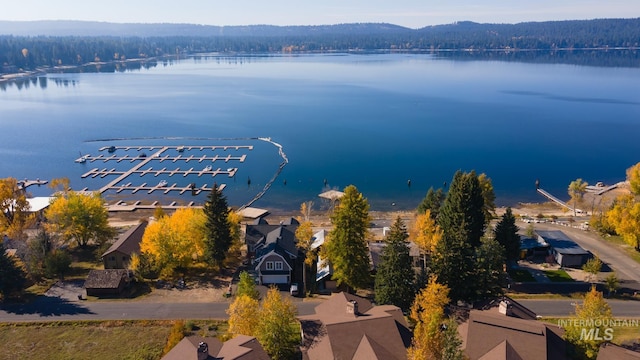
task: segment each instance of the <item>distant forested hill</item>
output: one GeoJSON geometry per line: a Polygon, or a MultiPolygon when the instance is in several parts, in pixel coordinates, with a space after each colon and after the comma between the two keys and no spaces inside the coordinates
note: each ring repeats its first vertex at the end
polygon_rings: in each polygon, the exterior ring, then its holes
{"type": "Polygon", "coordinates": [[[550,50],[630,48],[634,57],[630,65],[635,64],[640,43],[640,19],[599,19],[595,20],[540,22],[512,24],[482,24],[467,22],[413,29],[390,24],[348,24],[317,26],[276,26],[262,25],[240,26],[211,26],[184,24],[124,24],[72,21],[0,22],[0,72],[15,72],[21,70],[34,70],[42,66],[79,65],[96,61],[105,62],[179,54],[210,52],[258,53],[273,52],[371,51],[375,50],[402,51],[472,50],[550,50]]]}

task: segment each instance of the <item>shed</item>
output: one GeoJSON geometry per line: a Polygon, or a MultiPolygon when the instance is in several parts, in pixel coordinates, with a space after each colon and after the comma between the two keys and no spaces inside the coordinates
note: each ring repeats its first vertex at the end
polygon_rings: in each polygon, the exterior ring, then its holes
{"type": "Polygon", "coordinates": [[[567,267],[581,267],[590,258],[591,254],[586,250],[581,247],[561,231],[545,231],[537,230],[538,241],[543,244],[548,244],[550,254],[553,255],[556,261],[560,266],[567,267]]]}
{"type": "Polygon", "coordinates": [[[84,285],[88,296],[116,296],[121,294],[130,284],[132,277],[129,270],[121,269],[106,269],[104,270],[91,270],[88,275],[84,285]]]}

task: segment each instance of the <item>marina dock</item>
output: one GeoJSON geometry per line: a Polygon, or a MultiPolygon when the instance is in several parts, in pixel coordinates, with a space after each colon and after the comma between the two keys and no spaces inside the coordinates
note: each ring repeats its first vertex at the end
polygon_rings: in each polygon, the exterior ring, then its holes
{"type": "MultiPolygon", "coordinates": [[[[211,166],[221,162],[227,163],[234,162],[244,163],[247,158],[247,154],[211,154],[211,151],[249,151],[253,149],[253,145],[235,146],[182,146],[105,146],[98,149],[102,153],[95,156],[88,154],[81,155],[75,162],[84,164],[97,162],[108,163],[131,163],[131,167],[127,169],[112,167],[95,167],[81,175],[82,178],[114,178],[110,182],[103,186],[97,191],[101,193],[111,192],[137,194],[142,193],[150,195],[159,192],[166,194],[174,193],[181,195],[187,193],[195,196],[212,189],[212,184],[197,184],[193,182],[186,184],[171,183],[165,180],[151,182],[147,181],[134,181],[135,177],[145,180],[149,177],[158,178],[179,176],[183,178],[194,177],[200,178],[210,176],[214,178],[218,176],[235,177],[238,170],[237,166],[215,167],[211,166]],[[200,152],[205,151],[210,153],[198,154],[193,154],[194,150],[200,152]],[[136,151],[133,155],[125,152],[136,151]],[[186,163],[186,167],[177,165],[186,163]],[[198,166],[188,166],[194,163],[198,166]],[[150,166],[154,164],[160,166],[150,166]]],[[[133,210],[137,208],[154,208],[158,206],[168,209],[180,207],[175,201],[168,205],[160,204],[156,201],[150,204],[143,203],[139,201],[129,204],[119,199],[118,203],[109,205],[110,210],[119,211],[133,210]]],[[[219,183],[218,188],[222,190],[227,186],[219,183]]],[[[194,207],[195,203],[191,202],[188,206],[194,207]]]]}

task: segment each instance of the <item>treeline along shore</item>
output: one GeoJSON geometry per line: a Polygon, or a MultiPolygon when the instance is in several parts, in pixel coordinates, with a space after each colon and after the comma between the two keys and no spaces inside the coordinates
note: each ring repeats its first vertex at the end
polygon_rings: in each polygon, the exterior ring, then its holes
{"type": "Polygon", "coordinates": [[[262,25],[240,26],[211,26],[180,24],[122,24],[70,21],[44,21],[24,22],[0,21],[0,75],[34,71],[96,63],[101,64],[159,57],[214,52],[230,54],[280,53],[298,52],[395,51],[430,52],[442,56],[451,56],[461,59],[488,58],[494,60],[523,61],[555,61],[600,66],[639,66],[640,23],[639,19],[606,19],[571,21],[533,22],[514,24],[482,24],[466,22],[412,29],[390,24],[348,24],[317,26],[274,26],[262,25]]]}

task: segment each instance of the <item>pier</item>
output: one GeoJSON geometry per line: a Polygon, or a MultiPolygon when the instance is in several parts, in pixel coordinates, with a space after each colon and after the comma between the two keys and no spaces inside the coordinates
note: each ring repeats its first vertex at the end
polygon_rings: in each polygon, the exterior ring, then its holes
{"type": "MultiPolygon", "coordinates": [[[[550,200],[571,211],[574,211],[574,208],[565,202],[552,195],[546,191],[540,188],[537,188],[537,192],[539,193],[550,200]]],[[[583,211],[579,209],[576,208],[575,211],[577,213],[583,213],[583,211]]]]}
{"type": "Polygon", "coordinates": [[[39,186],[48,184],[48,180],[39,180],[41,179],[31,180],[26,179],[22,180],[17,180],[17,185],[20,190],[24,190],[30,186],[36,185],[39,186]]]}

